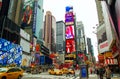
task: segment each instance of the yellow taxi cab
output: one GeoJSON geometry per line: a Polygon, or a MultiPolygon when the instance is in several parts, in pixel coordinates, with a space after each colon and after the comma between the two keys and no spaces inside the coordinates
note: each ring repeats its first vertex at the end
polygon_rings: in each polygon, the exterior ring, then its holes
{"type": "Polygon", "coordinates": [[[62,75],[63,74],[62,70],[58,69],[52,69],[48,70],[48,73],[54,75],[62,75]]]}
{"type": "Polygon", "coordinates": [[[15,67],[8,68],[6,67],[4,68],[0,68],[0,79],[22,79],[23,73],[24,72],[21,68],[15,67]]]}
{"type": "Polygon", "coordinates": [[[73,69],[69,69],[69,73],[71,74],[75,74],[75,70],[73,69]]]}
{"type": "Polygon", "coordinates": [[[69,73],[68,68],[64,68],[62,69],[61,69],[63,73],[64,74],[65,74],[69,73]]]}
{"type": "Polygon", "coordinates": [[[63,74],[62,70],[58,69],[54,69],[55,75],[62,75],[63,74]]]}
{"type": "Polygon", "coordinates": [[[55,74],[54,69],[49,69],[48,72],[49,74],[54,75],[55,74]]]}

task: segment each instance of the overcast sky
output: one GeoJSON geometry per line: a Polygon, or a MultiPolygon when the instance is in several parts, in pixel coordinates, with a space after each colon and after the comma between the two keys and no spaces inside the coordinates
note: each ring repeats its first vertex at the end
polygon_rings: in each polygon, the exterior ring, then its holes
{"type": "Polygon", "coordinates": [[[73,6],[73,10],[75,14],[76,12],[77,21],[82,21],[84,25],[85,29],[85,32],[86,36],[91,38],[92,40],[92,44],[94,48],[95,57],[97,58],[98,53],[97,48],[97,40],[96,35],[92,32],[96,30],[92,28],[97,26],[95,25],[98,24],[98,19],[97,15],[96,6],[95,0],[44,0],[43,5],[43,7],[45,11],[44,12],[44,16],[46,12],[47,11],[51,11],[52,15],[56,18],[56,22],[57,21],[63,20],[64,22],[65,17],[64,19],[65,13],[65,7],[70,5],[73,6]]]}

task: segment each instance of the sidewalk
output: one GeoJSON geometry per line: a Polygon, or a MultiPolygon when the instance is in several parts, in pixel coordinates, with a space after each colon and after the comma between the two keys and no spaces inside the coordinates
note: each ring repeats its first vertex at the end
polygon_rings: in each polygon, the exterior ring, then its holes
{"type": "MultiPolygon", "coordinates": [[[[90,74],[88,79],[99,79],[97,75],[95,74],[90,74]]],[[[120,79],[120,76],[114,76],[110,79],[120,79]]],[[[74,77],[69,78],[71,79],[80,79],[78,75],[76,78],[74,77]]],[[[102,79],[107,79],[105,77],[102,79]]]]}

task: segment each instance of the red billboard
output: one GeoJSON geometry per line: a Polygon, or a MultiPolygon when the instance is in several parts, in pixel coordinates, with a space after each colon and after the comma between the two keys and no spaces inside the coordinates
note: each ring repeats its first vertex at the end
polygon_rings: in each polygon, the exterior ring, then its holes
{"type": "Polygon", "coordinates": [[[66,27],[66,29],[65,34],[66,32],[65,36],[66,34],[66,39],[69,39],[74,38],[75,34],[74,33],[74,26],[72,25],[70,25],[66,27]]]}
{"type": "Polygon", "coordinates": [[[66,42],[66,53],[70,53],[75,52],[75,40],[73,39],[67,39],[66,42]]]}

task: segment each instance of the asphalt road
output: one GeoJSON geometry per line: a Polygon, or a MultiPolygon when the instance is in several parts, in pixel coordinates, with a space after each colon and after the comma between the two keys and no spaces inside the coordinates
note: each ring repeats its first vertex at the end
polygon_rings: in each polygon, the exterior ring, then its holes
{"type": "MultiPolygon", "coordinates": [[[[49,75],[48,72],[46,72],[39,74],[29,74],[25,73],[22,79],[80,79],[79,76],[79,71],[76,71],[76,76],[71,75],[66,77],[66,75],[61,75],[63,76],[57,75],[49,75]]],[[[99,79],[97,75],[95,74],[90,74],[88,79],[99,79]]],[[[110,79],[120,79],[120,77],[113,77],[110,79]]],[[[105,77],[102,79],[107,79],[105,77]]]]}

